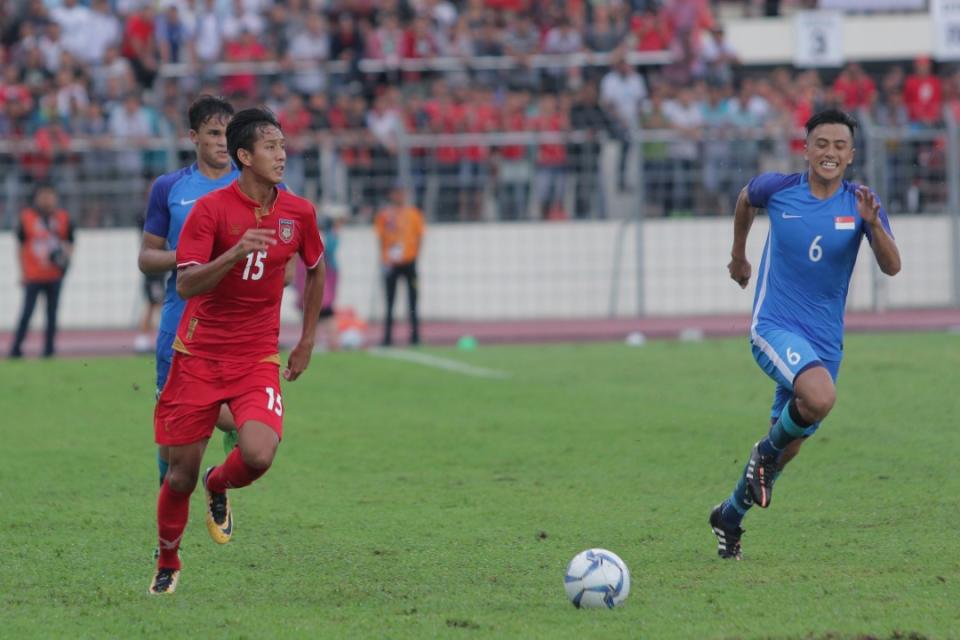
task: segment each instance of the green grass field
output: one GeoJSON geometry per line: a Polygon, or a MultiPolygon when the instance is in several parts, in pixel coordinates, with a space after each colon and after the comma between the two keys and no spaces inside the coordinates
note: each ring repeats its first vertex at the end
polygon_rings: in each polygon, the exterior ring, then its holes
{"type": "MultiPolygon", "coordinates": [[[[706,518],[711,507],[729,493],[753,442],[765,431],[773,385],[752,362],[745,340],[621,345],[482,347],[474,352],[427,348],[423,352],[509,373],[509,379],[484,379],[356,352],[317,356],[302,380],[285,386],[286,436],[271,472],[250,488],[232,493],[236,522],[233,542],[222,548],[209,541],[202,519],[202,491],[195,492],[183,549],[184,569],[177,594],[163,598],[147,597],[155,538],[156,468],[152,441],[153,361],[130,358],[0,363],[3,415],[0,425],[0,637],[461,638],[960,638],[960,336],[944,334],[850,336],[834,414],[780,480],[772,508],[748,514],[742,563],[720,561],[706,518]],[[594,545],[621,554],[632,570],[633,591],[622,609],[582,611],[569,606],[561,586],[565,564],[575,553],[594,545]]],[[[224,457],[218,435],[207,454],[211,465],[224,457]]]]}

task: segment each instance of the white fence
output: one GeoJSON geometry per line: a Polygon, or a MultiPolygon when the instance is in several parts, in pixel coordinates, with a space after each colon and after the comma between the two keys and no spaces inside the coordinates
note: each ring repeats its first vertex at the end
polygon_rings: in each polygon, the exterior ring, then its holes
{"type": "MultiPolygon", "coordinates": [[[[643,252],[636,252],[637,226],[615,221],[510,223],[434,225],[428,229],[425,248],[420,264],[422,315],[426,320],[577,318],[638,315],[748,313],[753,294],[740,290],[726,275],[733,220],[723,219],[646,220],[641,229],[643,252]],[[636,255],[643,255],[642,269],[638,269],[636,255]]],[[[61,326],[73,328],[132,328],[143,304],[141,276],[135,265],[140,235],[133,229],[79,231],[74,262],[65,284],[61,304],[61,326]]],[[[951,224],[947,215],[894,216],[892,222],[903,257],[903,272],[891,280],[878,274],[865,242],[850,291],[850,309],[937,307],[953,304],[951,224]]],[[[362,317],[379,318],[382,310],[375,242],[370,227],[344,229],[338,256],[342,275],[337,306],[354,308],[362,317]]],[[[0,234],[0,329],[9,329],[15,324],[21,303],[15,236],[7,232],[0,234]]],[[[751,234],[749,253],[756,269],[766,232],[766,220],[758,219],[751,234]]],[[[298,317],[292,293],[284,300],[284,319],[294,321],[298,317]]],[[[43,318],[39,311],[33,321],[39,327],[43,318]]]]}

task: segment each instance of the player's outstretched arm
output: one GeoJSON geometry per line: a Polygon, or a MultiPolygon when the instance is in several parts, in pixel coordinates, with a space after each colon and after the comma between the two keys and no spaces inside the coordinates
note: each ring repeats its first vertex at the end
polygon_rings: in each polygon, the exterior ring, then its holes
{"type": "Polygon", "coordinates": [[[881,204],[876,195],[867,187],[862,185],[857,188],[856,197],[858,212],[864,223],[869,227],[872,249],[879,267],[884,274],[892,276],[897,274],[901,268],[901,258],[894,239],[886,230],[883,224],[881,213],[881,204]]]}
{"type": "Polygon", "coordinates": [[[304,293],[303,321],[301,338],[289,355],[287,367],[283,373],[285,379],[291,381],[296,380],[308,366],[314,346],[316,329],[323,298],[325,275],[325,262],[321,259],[316,268],[307,271],[304,293]]]}
{"type": "Polygon", "coordinates": [[[138,266],[141,272],[147,275],[160,275],[176,268],[176,251],[167,249],[166,239],[148,232],[144,232],[138,258],[138,266]]]}
{"type": "Polygon", "coordinates": [[[734,220],[734,236],[731,254],[731,260],[728,264],[728,270],[731,278],[743,288],[748,285],[752,272],[752,267],[746,256],[746,243],[757,209],[750,204],[746,186],[739,193],[736,205],[734,220]]]}
{"type": "Polygon", "coordinates": [[[234,266],[252,252],[266,250],[268,246],[277,244],[275,229],[252,228],[247,230],[236,245],[210,262],[204,264],[184,266],[178,270],[176,290],[179,296],[184,299],[205,293],[213,289],[234,266]]]}

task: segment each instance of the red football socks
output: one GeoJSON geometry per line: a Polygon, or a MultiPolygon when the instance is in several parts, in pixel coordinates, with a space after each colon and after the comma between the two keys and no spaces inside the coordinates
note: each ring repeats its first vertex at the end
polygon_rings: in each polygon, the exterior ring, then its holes
{"type": "Polygon", "coordinates": [[[269,467],[260,469],[249,466],[243,460],[239,447],[235,447],[227,457],[225,461],[211,472],[207,479],[207,488],[213,492],[221,493],[229,489],[245,487],[263,475],[269,467]]]}
{"type": "Polygon", "coordinates": [[[178,550],[188,518],[190,496],[192,492],[180,492],[172,489],[166,481],[161,485],[158,499],[157,510],[159,542],[159,551],[158,568],[180,569],[181,564],[178,554],[178,550]]]}

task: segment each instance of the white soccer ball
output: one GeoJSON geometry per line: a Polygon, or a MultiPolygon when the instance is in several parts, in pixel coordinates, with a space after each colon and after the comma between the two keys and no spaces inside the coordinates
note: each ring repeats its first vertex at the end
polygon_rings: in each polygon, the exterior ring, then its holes
{"type": "Polygon", "coordinates": [[[339,337],[340,347],[346,350],[354,350],[363,347],[365,337],[362,331],[354,328],[350,328],[341,332],[339,337]]]}
{"type": "Polygon", "coordinates": [[[596,548],[586,550],[576,555],[567,566],[564,580],[564,584],[567,595],[573,605],[578,608],[613,608],[622,604],[630,593],[630,576],[628,568],[621,558],[612,552],[605,549],[596,548]]]}

